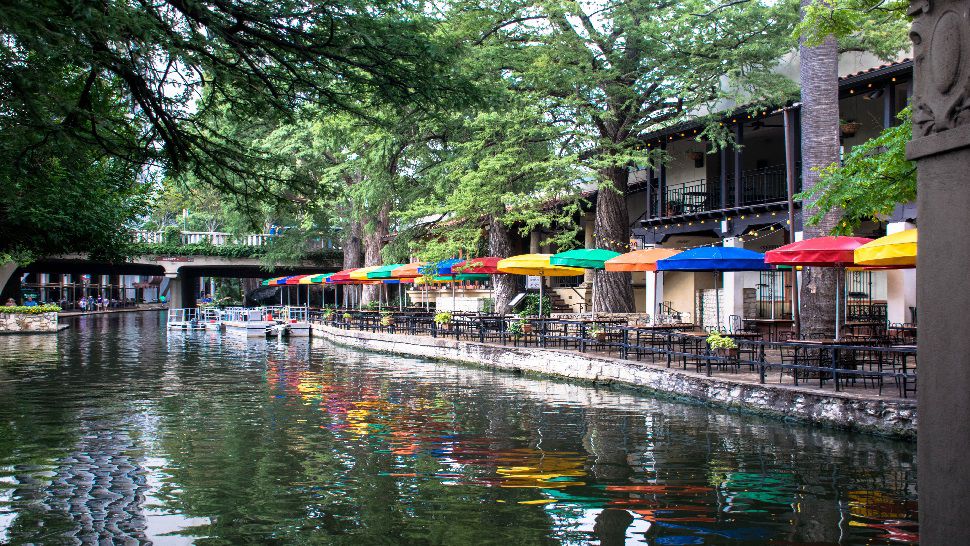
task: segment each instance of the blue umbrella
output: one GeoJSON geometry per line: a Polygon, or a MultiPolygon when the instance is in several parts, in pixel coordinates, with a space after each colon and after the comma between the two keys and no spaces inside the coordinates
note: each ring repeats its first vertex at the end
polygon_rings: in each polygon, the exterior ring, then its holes
{"type": "MultiPolygon", "coordinates": [[[[418,271],[422,274],[430,274],[440,276],[454,276],[459,273],[453,271],[453,267],[465,261],[465,259],[457,258],[443,260],[420,267],[418,271]]],[[[455,303],[455,291],[454,282],[451,283],[452,301],[452,311],[454,311],[455,303]]]]}
{"type": "Polygon", "coordinates": [[[765,263],[765,255],[751,250],[733,247],[701,247],[688,250],[656,262],[657,271],[712,271],[715,277],[716,316],[718,328],[721,324],[720,315],[719,295],[717,284],[717,274],[726,271],[753,271],[772,270],[771,266],[765,263]]]}

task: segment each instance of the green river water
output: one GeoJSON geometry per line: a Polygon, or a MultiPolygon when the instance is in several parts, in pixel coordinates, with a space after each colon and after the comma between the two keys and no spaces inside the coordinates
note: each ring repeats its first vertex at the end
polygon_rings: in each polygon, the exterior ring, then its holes
{"type": "Polygon", "coordinates": [[[19,544],[564,544],[737,545],[906,544],[918,541],[914,444],[788,423],[610,389],[518,376],[452,364],[349,350],[318,340],[241,339],[215,333],[166,333],[163,313],[145,312],[69,319],[71,329],[56,335],[0,336],[0,543],[19,544]]]}

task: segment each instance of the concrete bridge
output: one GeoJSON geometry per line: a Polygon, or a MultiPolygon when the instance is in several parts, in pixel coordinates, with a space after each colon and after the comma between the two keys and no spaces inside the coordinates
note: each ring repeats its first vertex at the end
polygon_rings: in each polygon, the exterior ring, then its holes
{"type": "MultiPolygon", "coordinates": [[[[200,277],[213,277],[261,279],[265,277],[336,271],[342,267],[342,259],[339,249],[328,240],[312,241],[309,250],[319,253],[324,257],[320,260],[278,264],[270,271],[258,256],[250,257],[229,257],[193,254],[176,252],[170,255],[148,254],[136,256],[124,263],[111,263],[92,260],[80,254],[44,257],[22,267],[14,263],[0,264],[0,298],[18,297],[19,279],[30,273],[48,275],[52,274],[131,275],[165,278],[168,303],[173,307],[194,306],[200,277]]],[[[182,245],[204,243],[216,247],[230,245],[260,247],[268,244],[274,234],[258,234],[236,237],[227,233],[181,232],[182,245]]],[[[154,232],[134,232],[136,242],[152,244],[162,242],[161,234],[154,232]]]]}

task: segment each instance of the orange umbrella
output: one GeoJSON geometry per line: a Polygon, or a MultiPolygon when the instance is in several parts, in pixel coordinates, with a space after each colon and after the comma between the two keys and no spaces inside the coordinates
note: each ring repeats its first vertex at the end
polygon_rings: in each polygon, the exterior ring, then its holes
{"type": "Polygon", "coordinates": [[[419,268],[425,265],[425,262],[413,262],[394,269],[391,273],[391,278],[401,279],[402,278],[415,278],[423,276],[419,271],[419,268]]]}
{"type": "MultiPolygon", "coordinates": [[[[654,296],[656,301],[657,273],[656,262],[673,256],[682,252],[682,250],[665,248],[653,248],[629,252],[605,261],[605,270],[616,272],[632,272],[636,271],[653,272],[655,280],[654,285],[654,296]]],[[[656,323],[657,309],[653,308],[653,322],[656,323]]],[[[647,305],[649,293],[645,289],[645,310],[647,305]]]]}

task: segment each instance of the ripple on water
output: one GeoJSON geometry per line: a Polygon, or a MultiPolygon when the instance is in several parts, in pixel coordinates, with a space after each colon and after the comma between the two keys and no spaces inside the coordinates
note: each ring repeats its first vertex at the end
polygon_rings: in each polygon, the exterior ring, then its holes
{"type": "Polygon", "coordinates": [[[202,543],[211,544],[318,542],[456,544],[500,543],[701,544],[896,544],[917,542],[914,445],[795,425],[606,389],[521,377],[463,366],[340,349],[322,341],[242,339],[210,333],[165,333],[159,312],[72,319],[72,329],[55,336],[0,337],[0,541],[12,543],[202,543]]]}

